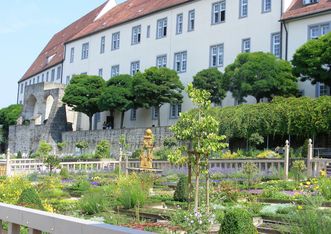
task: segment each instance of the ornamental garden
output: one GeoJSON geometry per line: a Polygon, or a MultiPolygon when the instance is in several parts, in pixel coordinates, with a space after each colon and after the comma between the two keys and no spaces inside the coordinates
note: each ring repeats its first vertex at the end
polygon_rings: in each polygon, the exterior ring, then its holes
{"type": "MultiPolygon", "coordinates": [[[[130,170],[119,161],[126,160],[139,160],[146,149],[142,148],[130,154],[126,149],[126,139],[123,135],[118,143],[122,148],[122,152],[117,166],[109,170],[81,170],[73,172],[60,164],[68,160],[83,161],[108,159],[112,150],[107,140],[99,142],[94,154],[84,154],[88,142],[77,142],[77,148],[81,149],[81,156],[75,158],[52,155],[54,149],[46,142],[40,142],[37,152],[31,152],[30,156],[42,161],[47,169],[24,176],[0,177],[0,201],[6,203],[142,230],[160,233],[217,233],[240,234],[263,233],[331,233],[331,180],[328,173],[328,165],[331,161],[317,157],[309,139],[316,141],[329,135],[331,128],[331,98],[326,96],[318,98],[299,97],[295,75],[328,85],[330,81],[330,55],[324,52],[330,50],[331,33],[319,39],[310,41],[298,50],[292,64],[277,59],[270,54],[254,53],[240,54],[234,63],[227,67],[224,74],[215,69],[209,69],[199,72],[185,90],[195,107],[191,111],[182,113],[177,123],[170,128],[174,136],[165,141],[163,146],[153,152],[154,160],[167,161],[170,166],[151,170],[130,170]],[[254,96],[258,103],[253,105],[245,104],[223,108],[219,106],[227,91],[231,91],[240,103],[248,96],[254,96]],[[314,46],[314,56],[308,56],[314,46]],[[224,162],[232,166],[220,166],[224,162]],[[321,53],[317,60],[316,51],[321,53]],[[320,49],[322,45],[327,45],[325,49],[320,49]],[[260,103],[262,99],[270,101],[260,103]]],[[[132,77],[123,75],[111,79],[105,83],[101,78],[82,75],[75,77],[68,86],[63,101],[77,111],[85,113],[91,118],[97,112],[108,110],[124,113],[134,107],[147,108],[152,107],[159,108],[165,103],[177,103],[183,101],[181,92],[184,88],[176,73],[166,68],[151,68],[132,77]]],[[[16,120],[21,110],[21,106],[12,106],[0,111],[0,121],[3,125],[1,139],[5,147],[8,126],[16,120]]],[[[57,146],[59,151],[64,147],[65,142],[59,142],[57,146]]],[[[27,233],[27,229],[21,226],[21,233],[27,233]]]]}

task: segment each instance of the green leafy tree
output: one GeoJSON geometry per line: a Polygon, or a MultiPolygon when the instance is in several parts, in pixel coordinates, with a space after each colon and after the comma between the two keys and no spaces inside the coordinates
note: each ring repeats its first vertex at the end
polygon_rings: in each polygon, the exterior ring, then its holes
{"type": "Polygon", "coordinates": [[[89,145],[87,141],[81,141],[77,142],[75,146],[79,149],[80,149],[80,153],[82,154],[84,150],[86,150],[87,149],[89,145]]]}
{"type": "Polygon", "coordinates": [[[95,155],[95,157],[98,159],[105,158],[109,158],[110,156],[110,144],[107,140],[104,140],[100,141],[97,145],[95,155]]]}
{"type": "Polygon", "coordinates": [[[70,83],[65,90],[65,94],[62,100],[65,103],[75,111],[80,112],[86,114],[89,118],[89,130],[92,130],[92,118],[95,113],[100,112],[100,109],[98,105],[98,102],[103,91],[105,86],[105,82],[102,78],[97,76],[82,75],[74,76],[70,83]]]}
{"type": "Polygon", "coordinates": [[[48,143],[45,141],[43,140],[39,142],[39,145],[37,149],[35,154],[36,156],[37,157],[43,160],[47,159],[49,155],[49,153],[53,150],[52,146],[48,143]]]}
{"type": "Polygon", "coordinates": [[[105,90],[101,95],[98,103],[101,111],[108,111],[112,112],[117,111],[121,112],[121,129],[123,128],[125,112],[134,107],[134,99],[132,83],[132,77],[129,75],[121,75],[114,77],[107,81],[105,90]]]}
{"type": "Polygon", "coordinates": [[[45,162],[47,166],[49,169],[49,174],[52,175],[53,170],[57,168],[60,164],[61,160],[56,156],[54,155],[50,155],[46,158],[45,162]]]}
{"type": "Polygon", "coordinates": [[[229,79],[229,88],[235,98],[241,102],[243,102],[245,97],[250,96],[248,95],[255,97],[258,103],[262,98],[266,98],[270,99],[275,96],[288,96],[297,95],[298,93],[297,79],[292,74],[292,68],[289,62],[277,58],[270,53],[258,52],[254,53],[243,53],[238,55],[234,63],[229,65],[225,69],[225,73],[226,79],[229,79]]]}
{"type": "Polygon", "coordinates": [[[310,40],[298,49],[294,55],[292,60],[293,68],[293,72],[295,76],[300,76],[302,81],[309,80],[314,84],[318,82],[323,83],[331,88],[331,33],[327,34],[317,39],[310,40]]]}
{"type": "MultiPolygon", "coordinates": [[[[174,71],[167,68],[162,67],[162,68],[153,67],[148,69],[143,73],[137,73],[134,77],[133,85],[134,89],[135,97],[135,101],[136,105],[141,107],[148,108],[154,107],[157,113],[159,113],[160,108],[163,104],[168,103],[174,104],[182,102],[183,97],[181,93],[184,88],[179,78],[178,74],[174,71]]],[[[158,126],[160,126],[160,113],[158,116],[158,126]]]]}
{"type": "MultiPolygon", "coordinates": [[[[209,212],[209,177],[208,164],[209,166],[208,157],[214,152],[218,152],[227,147],[227,143],[224,143],[226,137],[219,135],[219,123],[216,118],[215,118],[209,114],[209,109],[211,108],[210,93],[204,90],[197,90],[190,84],[187,89],[187,92],[192,101],[198,108],[182,114],[179,120],[175,125],[171,127],[171,130],[178,141],[182,142],[182,146],[173,151],[169,156],[170,162],[177,164],[185,164],[192,165],[195,176],[195,195],[194,197],[195,211],[199,211],[199,187],[200,177],[202,173],[206,175],[206,202],[207,212],[209,212]]],[[[191,182],[191,177],[189,173],[189,185],[191,182]]],[[[189,188],[190,193],[191,188],[189,188]]]]}
{"type": "Polygon", "coordinates": [[[223,74],[216,68],[211,68],[200,71],[193,78],[193,83],[194,88],[199,89],[206,90],[211,93],[210,101],[213,103],[217,104],[221,104],[223,99],[225,98],[227,90],[228,90],[228,83],[225,79],[223,74]]]}

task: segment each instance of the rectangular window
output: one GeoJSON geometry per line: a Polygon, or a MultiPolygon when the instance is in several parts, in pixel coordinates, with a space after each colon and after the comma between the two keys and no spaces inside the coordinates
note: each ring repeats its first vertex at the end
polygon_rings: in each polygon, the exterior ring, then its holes
{"type": "Polygon", "coordinates": [[[195,27],[195,10],[191,10],[190,12],[189,10],[188,17],[188,31],[191,32],[189,31],[194,31],[195,27]]]}
{"type": "Polygon", "coordinates": [[[46,75],[46,82],[50,81],[49,80],[49,72],[47,72],[46,75]]]}
{"type": "Polygon", "coordinates": [[[33,78],[32,84],[35,84],[35,78],[33,78]]]}
{"type": "Polygon", "coordinates": [[[66,84],[69,84],[70,80],[70,76],[67,76],[66,79],[66,84]]]}
{"type": "Polygon", "coordinates": [[[243,18],[248,16],[248,0],[239,0],[240,2],[240,16],[238,17],[243,18]]]}
{"type": "Polygon", "coordinates": [[[81,59],[83,60],[88,58],[89,52],[89,43],[84,43],[82,46],[82,52],[81,59]]]}
{"type": "Polygon", "coordinates": [[[177,15],[176,24],[176,34],[182,34],[183,30],[183,14],[179,14],[177,15]]]}
{"type": "Polygon", "coordinates": [[[243,39],[242,42],[242,53],[249,53],[251,50],[251,42],[249,38],[247,39],[243,39]]]}
{"type": "Polygon", "coordinates": [[[51,72],[51,81],[52,83],[55,79],[55,69],[52,69],[51,72]]]}
{"type": "Polygon", "coordinates": [[[276,57],[280,58],[281,56],[281,37],[280,33],[274,33],[273,35],[272,33],[271,40],[271,49],[272,55],[273,53],[276,57]]]}
{"type": "Polygon", "coordinates": [[[111,67],[111,77],[114,77],[119,75],[119,69],[120,69],[119,65],[115,65],[111,67]]]}
{"type": "Polygon", "coordinates": [[[152,120],[157,120],[159,115],[159,109],[156,109],[154,106],[152,109],[152,120]]]}
{"type": "Polygon", "coordinates": [[[271,12],[272,6],[272,0],[262,0],[262,12],[264,13],[271,12]]]}
{"type": "Polygon", "coordinates": [[[185,51],[183,52],[175,53],[174,60],[174,70],[178,72],[179,73],[181,73],[186,72],[187,68],[187,52],[185,51]]]}
{"type": "Polygon", "coordinates": [[[224,0],[216,3],[215,2],[212,6],[212,24],[218,24],[224,22],[225,22],[226,5],[224,0]]]}
{"type": "Polygon", "coordinates": [[[132,42],[131,40],[132,45],[139,44],[141,41],[141,26],[139,25],[140,26],[136,26],[132,28],[132,42]]]}
{"type": "Polygon", "coordinates": [[[129,74],[134,75],[138,72],[139,72],[140,68],[140,61],[134,61],[136,62],[132,62],[131,65],[131,73],[129,74]]]}
{"type": "Polygon", "coordinates": [[[105,51],[105,36],[103,36],[101,37],[100,46],[100,54],[103,54],[105,51]]]}
{"type": "Polygon", "coordinates": [[[167,36],[167,18],[162,18],[164,19],[159,19],[157,22],[157,39],[163,38],[167,36]]]}
{"type": "Polygon", "coordinates": [[[167,67],[167,55],[160,55],[162,56],[157,56],[156,62],[156,66],[160,68],[161,67],[167,67]]]}
{"type": "Polygon", "coordinates": [[[316,84],[318,85],[319,91],[319,96],[329,96],[330,94],[330,88],[327,86],[321,83],[316,84]]]}
{"type": "Polygon", "coordinates": [[[137,110],[135,109],[131,109],[131,114],[130,118],[133,122],[134,121],[137,119],[137,110]]]}
{"type": "Polygon", "coordinates": [[[22,94],[24,90],[24,86],[22,82],[20,86],[21,87],[20,90],[21,95],[22,94]]]}
{"type": "Polygon", "coordinates": [[[182,110],[182,108],[181,104],[171,104],[170,107],[170,118],[173,119],[177,119],[179,116],[182,110]]]}
{"type": "Polygon", "coordinates": [[[40,76],[37,76],[37,82],[38,84],[40,80],[40,76]]]}
{"type": "Polygon", "coordinates": [[[99,77],[103,77],[103,69],[101,67],[98,71],[98,75],[99,77]]]}
{"type": "Polygon", "coordinates": [[[44,82],[44,74],[42,74],[42,82],[44,82]]]}
{"type": "Polygon", "coordinates": [[[115,32],[117,33],[113,33],[112,36],[112,50],[116,50],[120,48],[120,32],[115,32]]]}
{"type": "Polygon", "coordinates": [[[73,63],[74,61],[74,48],[71,48],[70,53],[70,63],[73,63]]]}
{"type": "Polygon", "coordinates": [[[61,79],[61,75],[63,74],[61,74],[62,70],[60,65],[58,68],[57,66],[57,80],[61,79]]]}
{"type": "Polygon", "coordinates": [[[325,23],[323,24],[311,26],[309,28],[309,39],[315,39],[330,32],[330,27],[331,29],[330,23],[325,23]]]}
{"type": "Polygon", "coordinates": [[[315,4],[313,3],[317,3],[320,1],[318,0],[303,0],[303,4],[306,5],[315,4]]]}
{"type": "Polygon", "coordinates": [[[218,44],[220,45],[211,46],[210,49],[210,67],[221,67],[223,66],[224,56],[224,44],[218,44]]]}
{"type": "Polygon", "coordinates": [[[150,38],[150,33],[151,27],[149,24],[147,27],[146,35],[147,33],[146,37],[149,38],[150,38]]]}

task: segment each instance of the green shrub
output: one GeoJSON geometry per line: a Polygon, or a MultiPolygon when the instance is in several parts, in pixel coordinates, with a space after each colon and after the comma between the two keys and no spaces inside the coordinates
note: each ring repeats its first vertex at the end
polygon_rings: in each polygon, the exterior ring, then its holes
{"type": "Polygon", "coordinates": [[[96,147],[95,158],[99,159],[104,158],[109,158],[110,156],[110,144],[107,140],[103,140],[99,142],[96,147]]]}
{"type": "Polygon", "coordinates": [[[248,185],[252,185],[254,177],[255,176],[258,174],[258,169],[255,163],[249,162],[247,163],[245,163],[243,167],[243,172],[247,178],[248,182],[248,185]]]}
{"type": "Polygon", "coordinates": [[[224,217],[221,223],[221,226],[220,233],[225,234],[253,234],[257,233],[257,231],[253,224],[253,220],[252,217],[247,210],[242,209],[238,208],[231,208],[233,209],[226,210],[224,217]]]}
{"type": "Polygon", "coordinates": [[[94,188],[96,189],[92,189],[86,193],[84,195],[79,201],[78,205],[80,209],[83,214],[92,215],[99,213],[107,209],[107,200],[108,200],[106,196],[104,196],[103,190],[99,188],[94,188]]]}
{"type": "Polygon", "coordinates": [[[264,151],[257,155],[256,157],[261,159],[276,158],[281,158],[281,154],[280,156],[279,154],[275,152],[270,150],[265,150],[267,151],[264,151]]]}
{"type": "Polygon", "coordinates": [[[174,197],[173,197],[175,201],[183,202],[188,201],[188,180],[186,176],[182,175],[181,175],[177,184],[176,189],[174,193],[174,197]]]}
{"type": "Polygon", "coordinates": [[[30,188],[32,187],[31,183],[27,180],[21,177],[8,177],[0,183],[0,202],[6,203],[9,204],[15,204],[18,200],[20,195],[25,189],[30,188]]]}
{"type": "Polygon", "coordinates": [[[168,148],[172,148],[176,146],[177,146],[178,143],[175,137],[169,137],[165,139],[163,145],[164,147],[168,148]]]}
{"type": "Polygon", "coordinates": [[[63,167],[60,172],[60,176],[64,179],[68,179],[70,176],[68,169],[65,167],[63,167]]]}
{"type": "Polygon", "coordinates": [[[23,190],[17,202],[17,205],[35,209],[44,210],[44,208],[42,204],[42,202],[38,194],[34,188],[28,188],[24,190],[23,190]]]}
{"type": "Polygon", "coordinates": [[[75,197],[79,197],[83,195],[85,192],[89,190],[91,186],[89,182],[89,181],[84,180],[80,180],[70,186],[68,189],[70,195],[75,197]]]}
{"type": "Polygon", "coordinates": [[[319,183],[319,189],[321,194],[325,199],[330,200],[331,200],[331,179],[329,178],[322,178],[322,176],[319,180],[318,185],[319,183]]]}
{"type": "Polygon", "coordinates": [[[295,178],[295,180],[299,181],[303,176],[304,171],[305,173],[306,167],[305,162],[302,160],[297,160],[299,161],[294,161],[292,167],[292,172],[295,178]]]}
{"type": "Polygon", "coordinates": [[[134,151],[131,156],[132,159],[139,159],[142,152],[142,149],[138,149],[134,151]]]}
{"type": "Polygon", "coordinates": [[[172,152],[172,149],[168,148],[162,148],[160,149],[155,151],[154,154],[155,159],[160,160],[166,160],[168,159],[168,155],[172,152]]]}

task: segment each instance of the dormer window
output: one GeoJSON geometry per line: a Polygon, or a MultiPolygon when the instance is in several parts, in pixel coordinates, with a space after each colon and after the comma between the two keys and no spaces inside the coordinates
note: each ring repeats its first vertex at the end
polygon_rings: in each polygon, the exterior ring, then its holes
{"type": "Polygon", "coordinates": [[[314,4],[319,2],[319,0],[303,0],[303,5],[307,5],[314,4]]]}

